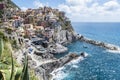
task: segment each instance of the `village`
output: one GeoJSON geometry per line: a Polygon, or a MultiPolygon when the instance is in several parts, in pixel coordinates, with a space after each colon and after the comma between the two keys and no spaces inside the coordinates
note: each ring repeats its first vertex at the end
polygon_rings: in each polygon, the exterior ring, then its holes
{"type": "MultiPolygon", "coordinates": [[[[7,47],[6,49],[9,49],[9,47],[11,51],[5,50],[4,48],[4,51],[6,51],[5,55],[3,58],[11,54],[9,53],[12,52],[12,54],[15,60],[19,65],[23,66],[25,61],[25,57],[27,54],[28,60],[28,67],[29,69],[34,71],[34,75],[38,77],[39,80],[47,80],[51,79],[52,75],[50,73],[55,69],[61,67],[65,64],[74,59],[79,57],[80,55],[73,54],[69,54],[64,57],[60,58],[55,57],[56,54],[63,54],[66,52],[67,54],[68,48],[65,46],[68,44],[76,40],[77,40],[76,34],[75,33],[72,27],[70,19],[66,17],[65,12],[61,11],[57,10],[59,9],[54,9],[50,7],[40,7],[36,9],[32,9],[30,8],[24,11],[19,8],[15,3],[10,0],[1,0],[0,3],[0,40],[4,39],[3,43],[8,46],[7,47]]],[[[84,54],[80,54],[83,56],[84,56],[84,54]]]]}
{"type": "Polygon", "coordinates": [[[119,52],[120,54],[119,33],[119,29],[120,22],[119,24],[118,14],[120,10],[120,2],[117,0],[103,0],[105,1],[98,0],[97,2],[93,0],[0,0],[0,80],[98,80],[119,80],[120,59],[119,52]]]}
{"type": "MultiPolygon", "coordinates": [[[[78,34],[73,30],[72,24],[70,20],[66,15],[64,11],[60,11],[59,9],[55,9],[47,6],[41,7],[35,9],[29,8],[26,10],[21,10],[13,1],[9,0],[0,0],[0,65],[0,76],[3,76],[2,80],[5,78],[4,75],[9,75],[6,80],[10,80],[10,74],[12,75],[13,74],[18,76],[18,74],[16,74],[19,70],[19,68],[21,72],[19,72],[19,77],[22,78],[22,76],[26,76],[29,78],[28,79],[21,79],[23,80],[29,80],[29,79],[34,80],[56,80],[54,78],[59,71],[58,72],[59,69],[64,67],[66,64],[75,62],[76,60],[80,62],[81,61],[88,56],[89,56],[88,53],[84,52],[85,51],[79,52],[70,52],[69,47],[67,47],[67,45],[77,41],[82,42],[100,47],[106,49],[114,51],[120,51],[120,47],[99,41],[93,40],[78,34]],[[27,72],[24,74],[22,73],[27,72]],[[16,67],[15,68],[15,69],[12,68],[16,67]],[[10,72],[5,72],[8,71],[10,72]]],[[[91,48],[83,44],[83,47],[79,47],[86,49],[91,48]]],[[[15,79],[13,80],[17,80],[19,79],[15,79]]]]}
{"type": "Polygon", "coordinates": [[[0,8],[3,9],[5,14],[4,14],[2,19],[1,20],[1,29],[5,28],[4,29],[4,32],[8,38],[13,39],[15,39],[18,46],[21,46],[25,41],[25,43],[24,47],[29,48],[29,53],[35,53],[33,52],[36,48],[36,50],[41,52],[42,53],[46,53],[48,50],[48,46],[56,48],[58,45],[59,51],[54,50],[56,49],[49,50],[50,53],[59,53],[67,51],[67,48],[64,47],[61,44],[62,44],[60,40],[55,39],[56,36],[54,35],[57,33],[61,30],[67,30],[69,26],[70,22],[70,20],[65,16],[65,12],[61,11],[60,11],[57,9],[53,9],[50,7],[41,7],[37,9],[28,9],[25,11],[20,10],[18,7],[14,7],[6,8],[4,4],[2,4],[1,3],[0,8]],[[55,43],[57,42],[59,43],[55,46],[56,45],[50,45],[48,44],[55,43]],[[61,51],[60,48],[62,48],[63,47],[63,49],[61,51]],[[32,48],[34,47],[35,49],[32,48]]]}

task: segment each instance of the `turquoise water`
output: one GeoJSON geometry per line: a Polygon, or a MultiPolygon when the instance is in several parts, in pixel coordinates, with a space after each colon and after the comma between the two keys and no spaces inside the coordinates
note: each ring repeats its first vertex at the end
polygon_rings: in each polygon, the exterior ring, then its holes
{"type": "MultiPolygon", "coordinates": [[[[62,76],[58,76],[64,78],[57,78],[54,80],[120,80],[120,53],[111,53],[104,49],[93,45],[77,41],[77,42],[72,43],[67,46],[69,50],[69,52],[77,52],[78,55],[81,52],[87,52],[89,56],[82,61],[74,64],[69,65],[65,65],[63,70],[61,71],[65,72],[63,73],[68,75],[64,77],[62,76]],[[89,48],[84,48],[83,46],[87,46],[89,48]]],[[[100,41],[102,41],[106,42],[120,46],[120,23],[73,23],[74,28],[77,33],[82,34],[87,37],[93,39],[100,41]]],[[[63,56],[68,53],[64,53],[66,54],[58,55],[56,56],[63,56]]]]}

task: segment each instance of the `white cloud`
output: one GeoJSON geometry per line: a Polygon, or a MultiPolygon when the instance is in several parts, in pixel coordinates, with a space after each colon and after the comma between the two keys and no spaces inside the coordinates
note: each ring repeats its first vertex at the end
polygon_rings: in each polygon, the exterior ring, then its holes
{"type": "Polygon", "coordinates": [[[120,22],[120,12],[119,14],[120,10],[120,3],[116,0],[111,0],[102,4],[99,4],[99,2],[94,2],[94,0],[66,0],[66,3],[64,4],[59,5],[58,8],[63,11],[65,11],[72,21],[104,21],[108,22],[115,21],[119,22],[118,21],[120,22]]]}
{"type": "Polygon", "coordinates": [[[48,6],[49,5],[48,1],[47,3],[43,3],[39,1],[41,0],[34,0],[33,4],[35,8],[44,7],[44,6],[48,6]]]}
{"type": "Polygon", "coordinates": [[[70,7],[67,5],[61,4],[58,6],[60,10],[64,10],[68,13],[71,13],[70,7]]]}
{"type": "Polygon", "coordinates": [[[35,8],[42,7],[45,5],[38,0],[35,0],[33,3],[35,7],[35,8]]]}
{"type": "Polygon", "coordinates": [[[73,5],[85,5],[85,3],[89,3],[93,1],[91,0],[66,0],[67,3],[73,5]]]}
{"type": "Polygon", "coordinates": [[[120,4],[116,1],[111,1],[104,3],[104,7],[108,10],[114,10],[120,8],[120,4]]]}
{"type": "Polygon", "coordinates": [[[25,11],[29,8],[26,7],[21,7],[21,10],[25,11]]]}

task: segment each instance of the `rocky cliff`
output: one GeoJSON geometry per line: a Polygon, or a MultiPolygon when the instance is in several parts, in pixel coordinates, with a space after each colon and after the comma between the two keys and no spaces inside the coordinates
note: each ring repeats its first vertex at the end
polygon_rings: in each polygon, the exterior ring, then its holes
{"type": "Polygon", "coordinates": [[[71,22],[68,18],[64,16],[62,19],[60,15],[59,16],[59,20],[57,26],[55,28],[55,32],[53,36],[53,38],[55,42],[60,44],[65,45],[72,42],[72,41],[76,40],[76,38],[74,30],[71,24],[71,22]]]}
{"type": "Polygon", "coordinates": [[[70,43],[75,40],[76,40],[76,39],[73,32],[66,30],[61,30],[54,35],[56,37],[54,38],[57,43],[65,45],[66,44],[70,43]]]}
{"type": "Polygon", "coordinates": [[[44,80],[50,80],[50,79],[52,75],[50,75],[51,72],[56,69],[63,66],[69,62],[73,60],[80,58],[78,57],[85,58],[86,57],[86,53],[82,53],[79,55],[78,55],[74,53],[70,54],[69,54],[63,57],[52,62],[41,65],[36,68],[35,67],[35,72],[38,77],[43,79],[44,80]]]}

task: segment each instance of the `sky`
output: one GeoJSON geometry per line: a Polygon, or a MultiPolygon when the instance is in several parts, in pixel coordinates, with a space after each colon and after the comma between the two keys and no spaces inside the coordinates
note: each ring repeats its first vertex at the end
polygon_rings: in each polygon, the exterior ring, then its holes
{"type": "Polygon", "coordinates": [[[66,12],[66,16],[73,22],[120,22],[120,0],[11,0],[15,3],[23,10],[26,10],[28,8],[36,8],[45,6],[49,6],[50,7],[59,9],[60,11],[64,11],[66,12]]]}

